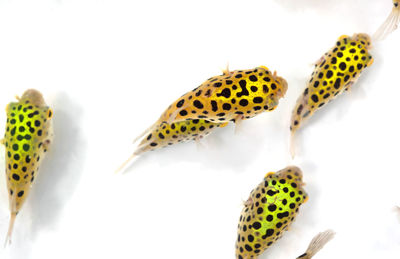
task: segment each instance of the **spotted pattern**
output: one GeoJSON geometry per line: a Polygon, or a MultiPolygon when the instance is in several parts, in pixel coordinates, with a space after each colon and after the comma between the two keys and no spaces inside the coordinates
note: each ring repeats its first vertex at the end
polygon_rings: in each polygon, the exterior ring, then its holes
{"type": "Polygon", "coordinates": [[[364,69],[373,64],[373,59],[368,51],[371,47],[371,41],[369,36],[365,34],[355,34],[353,37],[345,36],[340,37],[335,46],[323,56],[319,62],[315,65],[315,69],[308,83],[308,85],[299,98],[293,111],[292,116],[290,130],[294,133],[300,126],[304,120],[312,116],[313,113],[334,99],[340,94],[351,87],[357,80],[364,69]]]}
{"type": "Polygon", "coordinates": [[[52,110],[46,106],[40,93],[35,90],[27,90],[18,102],[13,102],[8,105],[6,109],[7,115],[6,131],[4,141],[6,149],[6,173],[11,212],[17,214],[29,193],[30,189],[39,169],[40,164],[46,153],[50,143],[52,134],[51,121],[53,114],[52,110]]]}
{"type": "Polygon", "coordinates": [[[226,72],[222,75],[211,77],[201,85],[193,90],[187,93],[173,103],[161,116],[158,124],[165,122],[169,123],[182,121],[189,119],[204,119],[211,122],[223,122],[234,121],[238,119],[247,119],[253,117],[262,112],[274,110],[278,104],[280,98],[285,95],[287,88],[287,84],[284,79],[272,73],[265,67],[259,67],[254,69],[226,72]]]}
{"type": "Polygon", "coordinates": [[[166,123],[163,123],[159,126],[155,128],[146,136],[143,139],[135,152],[136,155],[138,155],[148,151],[152,151],[158,149],[171,145],[178,143],[183,142],[190,140],[198,140],[204,137],[210,133],[216,128],[225,126],[228,123],[216,123],[208,122],[202,119],[196,119],[194,120],[188,120],[174,123],[170,124],[166,123]]]}
{"type": "Polygon", "coordinates": [[[307,195],[302,186],[302,173],[299,168],[292,166],[284,169],[276,173],[271,173],[267,174],[263,181],[252,191],[241,213],[238,226],[238,233],[236,243],[236,259],[256,258],[281,237],[293,221],[299,210],[299,208],[307,199],[307,195]]]}

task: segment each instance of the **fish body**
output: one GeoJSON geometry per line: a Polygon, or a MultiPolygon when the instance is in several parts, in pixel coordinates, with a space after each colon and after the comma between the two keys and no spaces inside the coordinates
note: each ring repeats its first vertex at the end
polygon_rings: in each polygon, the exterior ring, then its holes
{"type": "Polygon", "coordinates": [[[292,113],[290,130],[292,135],[300,128],[304,121],[312,116],[319,109],[334,99],[339,95],[350,88],[357,80],[363,71],[373,63],[373,59],[369,51],[371,47],[371,42],[370,37],[366,34],[356,34],[352,37],[344,35],[340,37],[333,48],[326,53],[316,64],[314,70],[306,88],[298,99],[292,113]]]}
{"type": "Polygon", "coordinates": [[[275,110],[280,100],[285,94],[287,90],[287,84],[286,80],[269,71],[267,67],[262,66],[254,69],[230,71],[226,70],[222,75],[215,76],[210,78],[198,87],[187,93],[178,99],[165,110],[157,121],[133,141],[142,139],[135,152],[131,155],[129,159],[120,166],[117,172],[127,165],[128,162],[138,155],[144,152],[187,140],[192,138],[197,140],[211,132],[212,129],[224,126],[231,121],[237,124],[243,120],[253,117],[262,112],[275,110]],[[197,127],[198,122],[203,125],[197,127]],[[185,132],[179,129],[185,128],[185,132]]]}
{"type": "Polygon", "coordinates": [[[202,119],[196,119],[192,120],[187,120],[174,123],[170,124],[164,122],[157,127],[142,140],[134,154],[139,155],[147,151],[151,151],[172,145],[190,140],[195,140],[197,141],[211,133],[216,128],[225,126],[228,123],[215,123],[206,121],[202,119]]]}
{"type": "Polygon", "coordinates": [[[215,76],[210,78],[198,87],[179,98],[163,113],[158,121],[158,124],[177,122],[189,119],[203,119],[212,122],[225,122],[234,121],[240,119],[247,119],[253,117],[262,112],[274,110],[278,104],[280,99],[285,95],[287,88],[287,83],[283,78],[276,75],[276,73],[272,73],[264,66],[253,69],[230,71],[226,71],[221,75],[215,76]]]}
{"type": "Polygon", "coordinates": [[[9,103],[6,109],[7,115],[7,119],[5,136],[3,141],[6,149],[6,174],[9,199],[9,206],[11,215],[10,228],[7,238],[11,238],[12,229],[16,215],[17,215],[29,194],[31,187],[38,172],[42,161],[50,145],[52,137],[52,126],[51,119],[53,115],[53,111],[47,106],[40,92],[36,90],[31,89],[26,91],[18,101],[9,103]]]}
{"type": "Polygon", "coordinates": [[[198,142],[217,128],[226,126],[229,123],[217,123],[205,121],[204,119],[196,119],[192,120],[188,120],[176,122],[169,124],[165,122],[162,123],[156,127],[151,128],[151,130],[141,141],[134,152],[116,171],[117,173],[121,170],[134,158],[146,152],[155,150],[179,143],[186,142],[184,141],[194,140],[198,142]]]}
{"type": "Polygon", "coordinates": [[[302,187],[304,184],[302,181],[302,171],[293,165],[275,173],[268,173],[263,180],[251,193],[249,199],[245,202],[244,207],[241,213],[238,226],[238,234],[236,242],[236,259],[243,259],[256,258],[260,255],[268,248],[279,239],[292,223],[299,211],[299,207],[307,200],[308,196],[302,187]]]}

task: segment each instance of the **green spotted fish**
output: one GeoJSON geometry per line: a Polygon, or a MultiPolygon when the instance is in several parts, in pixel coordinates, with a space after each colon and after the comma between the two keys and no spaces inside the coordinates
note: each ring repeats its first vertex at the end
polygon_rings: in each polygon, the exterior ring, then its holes
{"type": "Polygon", "coordinates": [[[5,137],[2,141],[6,149],[6,175],[9,198],[9,207],[11,215],[9,227],[6,242],[11,242],[11,237],[14,224],[16,217],[29,194],[32,185],[37,174],[42,161],[50,145],[52,138],[52,126],[51,119],[53,115],[52,111],[46,104],[41,93],[33,89],[26,90],[20,99],[17,97],[18,101],[9,103],[6,108],[7,118],[5,137]]]}
{"type": "Polygon", "coordinates": [[[236,258],[241,259],[256,258],[279,239],[288,228],[294,220],[299,211],[300,206],[307,201],[308,197],[302,186],[305,184],[302,181],[302,171],[297,167],[291,166],[274,173],[272,172],[267,174],[262,182],[251,192],[250,196],[246,202],[240,216],[238,227],[238,233],[236,243],[236,258]]]}

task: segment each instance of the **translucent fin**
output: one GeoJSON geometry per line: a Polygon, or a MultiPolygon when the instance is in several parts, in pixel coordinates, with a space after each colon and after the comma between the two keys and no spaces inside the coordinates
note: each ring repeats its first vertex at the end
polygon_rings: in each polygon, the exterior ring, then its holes
{"type": "Polygon", "coordinates": [[[122,163],[120,167],[118,167],[118,169],[114,172],[117,173],[118,173],[128,165],[132,160],[134,158],[137,156],[136,152],[130,156],[126,161],[122,163]]]}
{"type": "Polygon", "coordinates": [[[227,63],[226,68],[222,70],[223,74],[224,75],[228,76],[230,73],[229,67],[229,63],[227,63]]]}
{"type": "Polygon", "coordinates": [[[400,11],[399,6],[393,8],[390,14],[383,24],[378,29],[373,36],[373,41],[379,41],[383,40],[391,33],[395,30],[397,29],[400,19],[400,11]]]}
{"type": "Polygon", "coordinates": [[[152,131],[154,131],[152,130],[156,127],[157,123],[157,122],[155,123],[151,126],[148,128],[137,137],[133,140],[133,143],[135,143],[144,136],[148,133],[152,131]]]}
{"type": "Polygon", "coordinates": [[[313,238],[306,252],[302,255],[296,258],[299,259],[310,259],[317,253],[331,240],[332,240],[336,233],[332,230],[327,230],[325,231],[320,233],[313,238]]]}
{"type": "Polygon", "coordinates": [[[17,214],[18,213],[11,213],[9,224],[9,227],[5,241],[4,247],[6,247],[6,246],[11,244],[11,240],[14,226],[15,221],[17,214]]]}

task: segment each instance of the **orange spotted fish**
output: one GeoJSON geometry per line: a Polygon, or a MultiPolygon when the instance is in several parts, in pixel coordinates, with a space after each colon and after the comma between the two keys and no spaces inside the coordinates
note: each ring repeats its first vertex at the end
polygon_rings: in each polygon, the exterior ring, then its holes
{"type": "Polygon", "coordinates": [[[30,89],[25,91],[21,98],[17,98],[19,101],[9,103],[6,108],[7,118],[5,137],[2,141],[6,149],[6,175],[9,198],[9,204],[11,216],[6,242],[11,242],[11,237],[14,224],[16,217],[29,194],[30,190],[43,159],[50,145],[52,137],[52,126],[51,119],[53,115],[52,111],[46,104],[41,93],[36,90],[30,89]]]}
{"type": "Polygon", "coordinates": [[[236,244],[236,259],[256,258],[279,239],[288,228],[294,220],[299,211],[300,206],[307,201],[308,197],[303,188],[302,173],[298,167],[291,166],[274,173],[268,173],[260,184],[251,192],[250,196],[246,202],[240,216],[236,244]]]}
{"type": "Polygon", "coordinates": [[[326,230],[326,231],[320,233],[315,236],[310,243],[305,253],[298,257],[296,258],[299,259],[310,259],[324,247],[329,241],[333,239],[336,233],[334,231],[330,230],[326,230]]]}
{"type": "MultiPolygon", "coordinates": [[[[295,153],[294,146],[294,136],[296,132],[306,120],[312,116],[315,112],[333,100],[344,91],[348,91],[351,87],[358,79],[361,74],[365,69],[373,64],[373,58],[369,52],[372,47],[370,35],[363,33],[358,33],[351,37],[346,35],[341,36],[333,47],[326,53],[321,58],[317,63],[305,90],[302,93],[298,99],[292,113],[290,128],[291,134],[291,153],[293,158],[295,153]]],[[[375,34],[373,38],[374,41],[382,39],[395,29],[400,19],[400,13],[399,0],[395,0],[392,12],[388,19],[375,34]]]]}
{"type": "Polygon", "coordinates": [[[125,162],[118,168],[116,172],[121,170],[135,157],[149,151],[153,151],[161,148],[190,140],[194,140],[198,142],[214,130],[219,127],[223,127],[227,125],[227,123],[215,123],[206,121],[202,119],[195,119],[193,120],[187,120],[174,123],[170,124],[164,122],[154,129],[144,138],[142,140],[134,152],[129,159],[125,162]]]}
{"type": "Polygon", "coordinates": [[[157,122],[137,138],[136,140],[149,133],[163,123],[169,124],[186,120],[203,119],[210,122],[220,123],[232,121],[239,123],[243,120],[251,118],[262,112],[275,110],[280,100],[285,94],[287,90],[287,84],[286,80],[269,71],[266,67],[262,66],[254,69],[230,71],[226,70],[222,75],[215,76],[210,78],[198,87],[185,94],[174,102],[168,108],[161,116],[157,122]]]}

